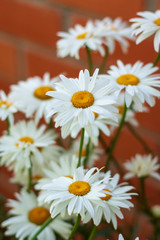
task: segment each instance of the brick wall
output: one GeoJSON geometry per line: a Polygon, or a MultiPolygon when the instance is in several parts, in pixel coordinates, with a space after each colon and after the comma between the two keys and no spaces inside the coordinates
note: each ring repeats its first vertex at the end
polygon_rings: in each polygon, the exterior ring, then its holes
{"type": "MultiPolygon", "coordinates": [[[[20,80],[25,80],[28,76],[42,75],[47,71],[51,73],[51,76],[55,76],[65,71],[70,76],[76,76],[81,68],[87,67],[85,53],[82,52],[82,59],[78,61],[70,58],[61,59],[57,59],[56,54],[56,41],[57,39],[56,32],[61,30],[65,31],[76,23],[85,23],[87,19],[93,19],[97,18],[101,19],[106,16],[114,18],[119,16],[126,20],[136,16],[136,12],[146,10],[154,10],[160,7],[160,0],[135,0],[133,1],[125,0],[42,0],[1,0],[0,3],[0,88],[8,92],[9,85],[15,83],[20,80]]],[[[156,106],[150,110],[150,113],[136,114],[140,123],[139,132],[156,152],[160,153],[159,147],[160,143],[160,103],[157,102],[156,106]]],[[[153,49],[153,44],[152,39],[148,39],[141,44],[137,46],[132,42],[128,55],[123,55],[121,51],[117,48],[115,54],[110,57],[109,64],[115,63],[116,59],[121,59],[125,62],[134,62],[140,60],[146,63],[155,59],[156,55],[153,49]]],[[[121,159],[125,159],[137,152],[143,152],[142,148],[128,132],[124,129],[118,144],[116,155],[121,159]],[[129,146],[124,145],[128,137],[130,137],[130,142],[129,146]]],[[[99,58],[96,54],[94,57],[95,62],[99,62],[99,58]]]]}

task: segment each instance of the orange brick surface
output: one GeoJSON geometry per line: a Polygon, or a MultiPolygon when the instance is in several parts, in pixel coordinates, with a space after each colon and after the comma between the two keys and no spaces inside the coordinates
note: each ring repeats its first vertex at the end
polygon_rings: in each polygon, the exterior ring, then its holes
{"type": "Polygon", "coordinates": [[[56,10],[51,10],[47,7],[32,4],[17,0],[9,1],[11,0],[1,0],[0,5],[0,30],[14,35],[20,37],[45,45],[49,47],[55,47],[56,36],[56,32],[60,29],[60,15],[56,10]]]}
{"type": "Polygon", "coordinates": [[[106,15],[113,17],[122,16],[126,19],[127,19],[134,16],[135,15],[137,11],[142,10],[144,0],[136,0],[132,1],[124,0],[116,0],[112,1],[108,0],[89,0],[85,1],[65,0],[51,0],[49,1],[56,2],[57,2],[67,6],[73,8],[73,7],[79,9],[83,11],[89,11],[95,13],[106,15]]]}

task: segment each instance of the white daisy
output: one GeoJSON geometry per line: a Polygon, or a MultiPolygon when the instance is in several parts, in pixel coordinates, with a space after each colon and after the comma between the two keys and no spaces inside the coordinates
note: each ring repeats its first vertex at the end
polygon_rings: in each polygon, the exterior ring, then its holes
{"type": "Polygon", "coordinates": [[[14,122],[14,119],[13,114],[17,112],[18,111],[16,106],[12,99],[11,100],[10,94],[7,96],[4,91],[1,90],[0,93],[0,119],[3,121],[7,119],[7,117],[9,121],[12,126],[14,122]]]}
{"type": "Polygon", "coordinates": [[[139,35],[136,41],[137,45],[138,44],[144,40],[152,35],[154,35],[154,48],[157,53],[160,49],[160,10],[158,10],[154,12],[147,11],[141,12],[139,12],[136,14],[142,18],[136,18],[130,19],[130,22],[133,22],[132,26],[133,30],[133,34],[137,36],[138,35],[139,35]]]}
{"type": "MultiPolygon", "coordinates": [[[[110,130],[110,126],[116,126],[118,125],[117,121],[115,121],[117,115],[115,115],[115,119],[105,118],[103,115],[100,115],[96,113],[94,113],[95,117],[94,121],[92,123],[88,123],[88,124],[84,126],[85,132],[85,138],[90,138],[92,142],[94,145],[98,145],[100,131],[102,131],[105,135],[110,136],[111,131],[110,130]]],[[[67,128],[65,127],[69,125],[67,124],[61,127],[61,133],[63,138],[67,137],[69,134],[72,138],[76,138],[80,132],[82,127],[81,126],[79,123],[78,119],[75,118],[70,127],[71,128],[67,128]]]]}
{"type": "MultiPolygon", "coordinates": [[[[119,234],[119,236],[118,240],[124,240],[123,236],[121,235],[123,234],[119,234]]],[[[136,237],[135,240],[139,240],[139,237],[136,237]]]]}
{"type": "Polygon", "coordinates": [[[37,123],[44,115],[44,117],[46,122],[50,121],[49,120],[46,116],[46,105],[51,101],[50,97],[46,95],[46,92],[50,91],[54,91],[54,83],[59,80],[57,79],[59,78],[54,78],[50,79],[49,73],[45,73],[42,80],[40,77],[36,77],[28,78],[27,81],[20,81],[18,85],[12,85],[11,88],[11,95],[15,102],[18,106],[20,110],[20,111],[25,112],[26,116],[28,117],[32,117],[35,112],[35,119],[37,123]]]}
{"type": "MultiPolygon", "coordinates": [[[[113,225],[116,230],[117,226],[117,221],[116,217],[118,217],[123,220],[123,215],[121,211],[121,208],[125,208],[130,209],[128,208],[133,207],[133,204],[128,200],[130,200],[132,195],[135,195],[135,193],[127,193],[134,188],[131,186],[124,186],[124,184],[118,184],[119,179],[119,175],[117,173],[112,179],[108,178],[108,174],[107,172],[107,176],[103,182],[105,184],[106,184],[104,189],[102,189],[106,192],[104,197],[101,197],[101,199],[104,204],[105,205],[99,205],[95,206],[95,214],[93,219],[94,223],[94,224],[98,226],[102,220],[103,219],[105,219],[109,224],[112,220],[113,225]]],[[[90,215],[86,216],[85,222],[88,222],[90,215]]],[[[104,176],[103,173],[102,176],[104,176]]]]}
{"type": "Polygon", "coordinates": [[[85,216],[86,212],[88,212],[89,216],[93,217],[95,213],[95,205],[103,204],[100,198],[101,197],[105,196],[105,194],[101,192],[105,185],[100,182],[103,182],[98,180],[99,176],[99,172],[97,168],[92,168],[88,171],[84,170],[81,166],[74,171],[73,179],[69,177],[62,177],[54,179],[50,183],[46,184],[41,187],[42,191],[42,195],[40,195],[39,200],[46,202],[50,204],[50,211],[52,218],[61,212],[62,215],[65,210],[69,215],[73,214],[76,215],[80,214],[82,221],[85,216]]]}
{"type": "Polygon", "coordinates": [[[98,37],[95,36],[96,30],[96,29],[93,22],[89,21],[88,21],[86,25],[84,27],[78,24],[73,28],[70,28],[68,32],[58,32],[58,36],[63,38],[57,41],[58,56],[63,58],[69,55],[69,56],[74,57],[77,59],[79,59],[79,51],[81,48],[86,46],[91,50],[100,52],[101,55],[104,55],[104,50],[102,46],[103,41],[102,38],[98,37]]]}
{"type": "MultiPolygon", "coordinates": [[[[3,227],[7,227],[7,229],[5,233],[6,236],[15,235],[16,238],[20,240],[29,239],[31,239],[35,233],[39,230],[41,226],[50,216],[49,209],[45,206],[40,206],[38,203],[36,195],[33,193],[28,193],[24,190],[22,190],[20,194],[18,193],[17,192],[16,196],[18,200],[9,200],[8,205],[11,209],[9,212],[13,216],[3,222],[2,225],[3,227]]],[[[72,226],[59,217],[56,217],[37,237],[38,240],[53,240],[57,239],[55,233],[58,233],[62,238],[67,239],[70,233],[71,229],[72,226]]]]}
{"type": "Polygon", "coordinates": [[[138,61],[133,65],[129,64],[125,65],[119,60],[117,63],[118,67],[116,66],[111,66],[109,72],[108,70],[108,75],[102,75],[102,77],[107,77],[105,78],[115,82],[117,86],[121,91],[124,90],[125,94],[125,102],[127,107],[129,107],[133,101],[137,110],[142,111],[142,104],[146,101],[150,106],[154,106],[155,102],[155,98],[153,97],[159,97],[160,95],[160,91],[157,90],[156,87],[160,87],[160,75],[156,74],[151,74],[158,70],[158,68],[153,66],[152,64],[147,64],[143,66],[143,63],[138,61]]]}
{"type": "Polygon", "coordinates": [[[115,86],[111,83],[107,84],[106,80],[97,79],[98,75],[98,70],[97,68],[91,78],[88,70],[80,71],[79,75],[79,79],[75,79],[69,78],[69,79],[62,75],[60,76],[62,81],[56,84],[56,91],[51,91],[46,94],[54,98],[51,104],[48,105],[48,116],[52,116],[53,114],[57,113],[56,118],[55,116],[56,127],[66,125],[65,128],[69,129],[73,121],[77,118],[79,123],[82,128],[89,123],[93,123],[95,118],[95,114],[102,114],[107,118],[117,120],[115,114],[113,113],[117,109],[112,105],[117,102],[114,95],[115,91],[115,86]]]}
{"type": "Polygon", "coordinates": [[[123,177],[126,179],[127,179],[131,178],[135,176],[140,177],[146,177],[151,176],[159,180],[160,180],[160,174],[156,172],[160,168],[160,164],[158,164],[158,157],[153,157],[151,154],[142,156],[143,155],[137,154],[136,155],[136,156],[132,158],[131,157],[131,161],[127,161],[124,165],[126,169],[129,172],[123,177]]]}
{"type": "Polygon", "coordinates": [[[120,18],[119,17],[113,20],[111,18],[107,17],[102,20],[96,20],[95,23],[96,28],[95,35],[100,37],[103,39],[103,43],[108,47],[110,53],[113,53],[115,49],[115,42],[117,42],[119,43],[121,47],[123,52],[126,53],[128,49],[129,46],[128,39],[132,39],[133,41],[133,37],[131,35],[131,31],[132,31],[129,25],[120,18]]]}
{"type": "Polygon", "coordinates": [[[45,132],[45,126],[43,125],[39,127],[33,122],[35,121],[24,122],[26,121],[22,121],[14,125],[10,128],[10,136],[2,136],[0,139],[0,156],[2,157],[1,162],[2,166],[4,164],[11,167],[13,169],[14,167],[15,172],[16,172],[23,169],[24,168],[30,168],[31,165],[30,160],[35,160],[37,163],[42,164],[45,160],[41,152],[41,149],[46,147],[50,145],[54,142],[53,139],[52,135],[53,131],[51,130],[45,132]]]}

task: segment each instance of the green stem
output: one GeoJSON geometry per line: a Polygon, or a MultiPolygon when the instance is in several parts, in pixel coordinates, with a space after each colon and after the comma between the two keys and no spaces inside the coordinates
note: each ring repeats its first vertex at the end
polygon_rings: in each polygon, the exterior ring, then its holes
{"type": "Polygon", "coordinates": [[[86,151],[85,158],[83,163],[84,167],[87,163],[89,158],[90,148],[90,137],[89,139],[86,147],[86,151]]]}
{"type": "Polygon", "coordinates": [[[79,213],[76,220],[76,221],[70,234],[68,240],[71,240],[75,233],[79,225],[81,218],[79,213]]]}
{"type": "Polygon", "coordinates": [[[29,194],[31,189],[32,183],[32,163],[30,159],[30,168],[28,170],[28,182],[27,191],[29,194]]]}
{"type": "Polygon", "coordinates": [[[152,151],[144,140],[132,126],[130,123],[126,123],[127,128],[130,130],[130,131],[142,145],[143,146],[145,151],[148,153],[154,154],[153,153],[152,151]]]}
{"type": "Polygon", "coordinates": [[[156,66],[160,58],[160,50],[153,64],[153,67],[156,66]]]}
{"type": "Polygon", "coordinates": [[[142,205],[145,207],[145,211],[148,215],[152,216],[151,211],[150,213],[150,209],[148,205],[146,196],[145,187],[145,177],[141,177],[140,180],[141,194],[142,205]]]}
{"type": "Polygon", "coordinates": [[[95,224],[92,230],[90,235],[89,236],[88,240],[92,240],[97,230],[97,226],[95,224]]]}
{"type": "Polygon", "coordinates": [[[91,52],[89,47],[87,46],[86,45],[86,49],[88,60],[88,66],[90,74],[92,74],[92,68],[93,70],[92,61],[91,52]]]}
{"type": "Polygon", "coordinates": [[[123,114],[121,119],[120,124],[113,140],[111,144],[111,146],[109,150],[107,161],[106,160],[105,172],[108,170],[109,164],[112,157],[112,154],[115,147],[120,133],[124,123],[127,111],[127,108],[125,102],[124,104],[124,109],[123,114]]]}
{"type": "Polygon", "coordinates": [[[78,161],[77,168],[80,167],[81,163],[82,147],[83,149],[84,135],[85,130],[83,127],[81,130],[81,137],[79,150],[78,161]]]}
{"type": "Polygon", "coordinates": [[[107,59],[108,59],[109,54],[109,50],[107,45],[105,49],[105,54],[102,60],[102,62],[99,68],[99,74],[102,73],[106,64],[107,59]]]}
{"type": "Polygon", "coordinates": [[[7,135],[10,135],[10,122],[8,116],[7,119],[7,135]]]}
{"type": "Polygon", "coordinates": [[[40,228],[34,235],[30,240],[35,240],[40,233],[53,221],[53,218],[49,217],[51,218],[49,218],[42,224],[40,228]]]}
{"type": "Polygon", "coordinates": [[[51,117],[48,125],[49,130],[50,129],[53,129],[53,122],[51,117]]]}

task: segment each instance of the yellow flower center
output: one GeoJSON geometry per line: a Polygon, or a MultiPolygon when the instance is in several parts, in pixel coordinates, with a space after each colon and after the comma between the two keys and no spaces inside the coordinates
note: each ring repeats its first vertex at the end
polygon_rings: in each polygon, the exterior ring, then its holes
{"type": "MultiPolygon", "coordinates": [[[[86,155],[86,149],[82,149],[81,156],[81,157],[85,157],[86,155]]],[[[79,155],[79,151],[77,151],[76,154],[77,157],[79,155]]]]}
{"type": "Polygon", "coordinates": [[[117,106],[117,107],[119,111],[119,115],[120,113],[122,115],[124,111],[124,105],[121,105],[117,106]]]}
{"type": "Polygon", "coordinates": [[[95,117],[95,120],[99,115],[99,114],[95,112],[93,112],[95,117]]]}
{"type": "Polygon", "coordinates": [[[111,26],[110,29],[112,30],[117,31],[117,28],[115,26],[111,26]]]}
{"type": "Polygon", "coordinates": [[[79,108],[86,108],[91,106],[91,104],[92,106],[94,102],[94,98],[93,96],[90,92],[86,91],[81,91],[74,93],[72,97],[71,101],[74,106],[74,107],[79,108]]]}
{"type": "Polygon", "coordinates": [[[38,87],[37,90],[36,88],[33,94],[35,97],[41,100],[47,100],[51,98],[53,97],[51,97],[46,95],[47,92],[50,91],[54,91],[54,89],[52,87],[48,86],[40,86],[42,87],[38,87]]]}
{"type": "Polygon", "coordinates": [[[42,179],[42,176],[38,175],[36,175],[32,177],[32,181],[35,182],[36,182],[41,179],[42,179]]]}
{"type": "Polygon", "coordinates": [[[3,104],[4,105],[8,108],[13,104],[5,100],[1,100],[3,101],[0,101],[0,108],[3,104]]]}
{"type": "Polygon", "coordinates": [[[34,140],[30,137],[25,136],[21,138],[18,140],[25,143],[29,143],[33,144],[34,142],[34,140]]]}
{"type": "MultiPolygon", "coordinates": [[[[30,137],[25,136],[19,139],[19,141],[26,143],[28,143],[33,144],[34,142],[34,140],[30,137]]],[[[19,143],[16,143],[16,147],[19,147],[19,143]]]]}
{"type": "MultiPolygon", "coordinates": [[[[104,197],[99,197],[103,200],[107,200],[106,201],[110,199],[112,195],[111,195],[107,193],[106,192],[104,197]]],[[[102,189],[105,191],[111,192],[111,191],[107,189],[102,189]]]]}
{"type": "Polygon", "coordinates": [[[29,211],[28,216],[29,221],[37,225],[41,225],[50,217],[50,213],[49,213],[48,209],[47,209],[43,207],[37,207],[33,208],[33,209],[29,211]]]}
{"type": "Polygon", "coordinates": [[[85,38],[87,34],[87,32],[84,32],[84,33],[77,35],[76,39],[85,39],[85,38]]]}
{"type": "Polygon", "coordinates": [[[123,74],[125,75],[121,75],[121,76],[117,78],[117,83],[121,85],[136,85],[140,82],[139,78],[132,74],[123,74]]]}
{"type": "Polygon", "coordinates": [[[76,181],[69,185],[69,189],[68,189],[70,193],[75,194],[73,195],[81,196],[85,195],[89,192],[91,187],[90,187],[89,183],[88,183],[84,181],[76,181]]]}
{"type": "Polygon", "coordinates": [[[160,26],[160,18],[159,18],[155,20],[154,23],[158,26],[160,26]]]}
{"type": "Polygon", "coordinates": [[[73,179],[73,177],[69,175],[64,176],[72,179],[73,179]]]}

